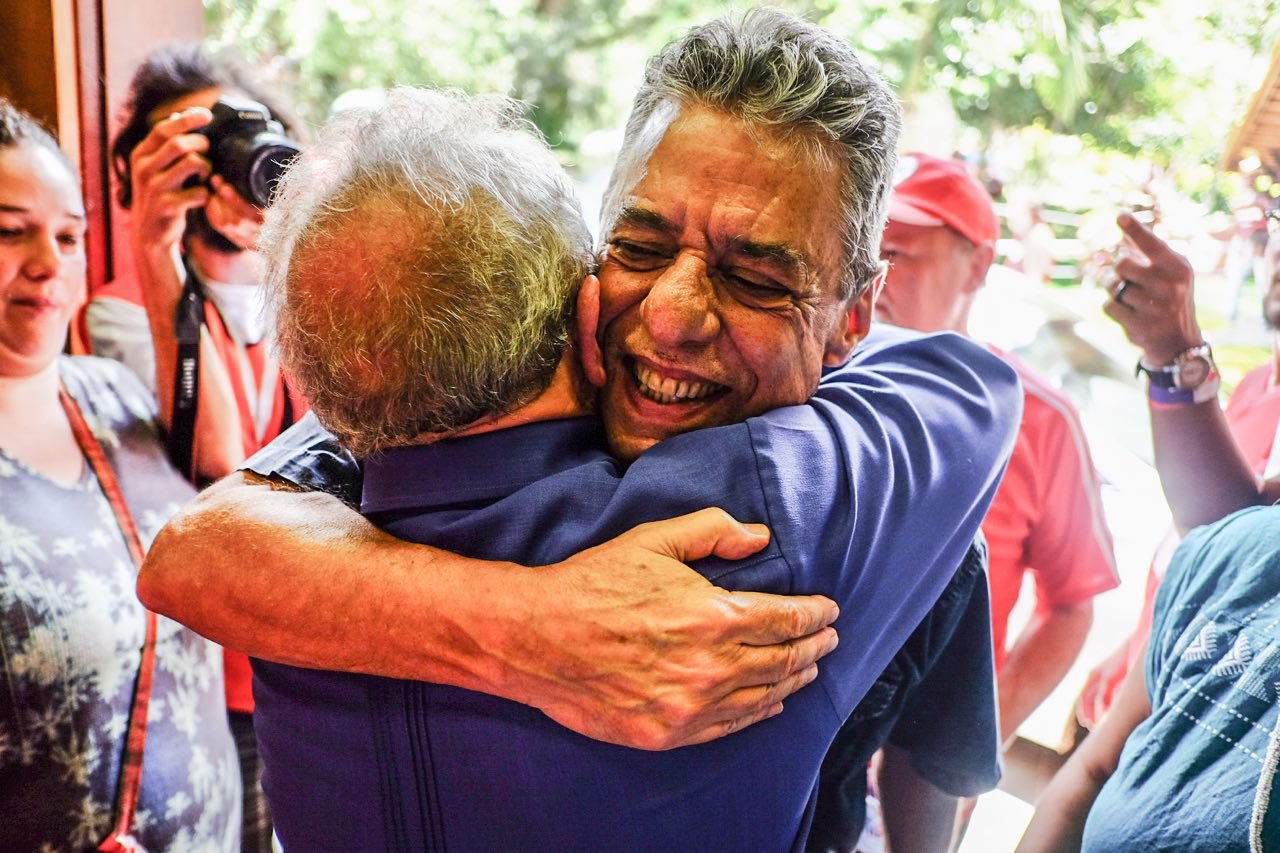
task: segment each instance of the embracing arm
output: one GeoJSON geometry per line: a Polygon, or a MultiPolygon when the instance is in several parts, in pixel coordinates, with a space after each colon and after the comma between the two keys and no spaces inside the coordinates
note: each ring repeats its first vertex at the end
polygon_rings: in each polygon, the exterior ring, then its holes
{"type": "Polygon", "coordinates": [[[1126,740],[1138,725],[1151,714],[1143,666],[1137,665],[1131,669],[1110,710],[1053,778],[1039,798],[1034,816],[1019,844],[1016,853],[1037,853],[1041,851],[1078,851],[1081,845],[1085,822],[1092,806],[1103,786],[1115,771],[1126,740]]]}
{"type": "MultiPolygon", "coordinates": [[[[1151,408],[1156,467],[1175,521],[1181,532],[1222,518],[1236,510],[1280,499],[1280,482],[1265,483],[1256,477],[1236,444],[1217,398],[1194,404],[1151,408]]],[[[1194,307],[1194,272],[1189,262],[1133,217],[1125,213],[1118,221],[1121,228],[1143,257],[1131,256],[1117,263],[1116,274],[1127,283],[1122,295],[1116,290],[1104,310],[1121,325],[1128,338],[1142,350],[1144,359],[1151,365],[1171,365],[1178,354],[1203,342],[1194,307]]]]}
{"type": "Polygon", "coordinates": [[[139,578],[139,596],[148,607],[177,619],[213,640],[254,656],[299,665],[446,683],[530,704],[567,727],[590,737],[639,748],[663,749],[709,740],[773,715],[781,709],[780,701],[816,676],[814,661],[835,647],[835,605],[821,596],[784,597],[719,590],[680,562],[713,554],[737,560],[767,544],[767,533],[738,524],[717,509],[643,526],[555,565],[539,569],[472,559],[390,538],[333,496],[277,488],[244,471],[212,487],[181,511],[156,538],[139,578]]]}

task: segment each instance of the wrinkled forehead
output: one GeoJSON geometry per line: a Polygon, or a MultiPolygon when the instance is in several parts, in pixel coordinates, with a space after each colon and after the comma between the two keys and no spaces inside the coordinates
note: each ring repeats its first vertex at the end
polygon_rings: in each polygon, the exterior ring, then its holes
{"type": "Polygon", "coordinates": [[[659,103],[650,114],[644,125],[629,134],[624,140],[615,163],[601,208],[600,236],[603,240],[616,225],[619,215],[630,199],[636,187],[644,177],[650,160],[666,133],[681,113],[681,103],[668,99],[659,103]]]}
{"type": "MultiPolygon", "coordinates": [[[[842,173],[839,160],[820,138],[802,128],[761,124],[742,118],[731,110],[697,103],[684,103],[672,97],[657,103],[641,127],[629,130],[617,157],[601,206],[600,236],[604,240],[617,224],[619,215],[629,205],[637,186],[648,176],[655,153],[674,126],[683,119],[693,121],[699,116],[725,119],[741,128],[759,147],[759,154],[762,159],[776,159],[781,151],[800,170],[828,172],[834,167],[835,179],[838,183],[842,173]]],[[[696,171],[698,163],[691,162],[684,164],[691,171],[696,171]]],[[[828,183],[829,176],[822,181],[828,183]]]]}

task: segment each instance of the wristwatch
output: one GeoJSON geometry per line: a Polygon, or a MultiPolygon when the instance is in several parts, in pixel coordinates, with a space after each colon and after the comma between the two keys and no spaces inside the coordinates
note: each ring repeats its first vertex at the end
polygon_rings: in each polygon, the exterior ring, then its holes
{"type": "Polygon", "coordinates": [[[1152,385],[1167,389],[1189,391],[1197,389],[1217,371],[1210,346],[1206,342],[1178,353],[1171,364],[1163,366],[1153,366],[1140,358],[1134,374],[1146,373],[1152,385]]]}

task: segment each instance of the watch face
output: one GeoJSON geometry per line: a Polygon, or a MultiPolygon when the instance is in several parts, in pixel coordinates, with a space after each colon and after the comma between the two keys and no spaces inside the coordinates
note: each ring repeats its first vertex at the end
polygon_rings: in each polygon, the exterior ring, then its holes
{"type": "Polygon", "coordinates": [[[1192,390],[1200,386],[1208,377],[1212,369],[1209,360],[1199,355],[1195,355],[1182,361],[1178,366],[1178,371],[1176,377],[1176,386],[1183,390],[1192,390]]]}

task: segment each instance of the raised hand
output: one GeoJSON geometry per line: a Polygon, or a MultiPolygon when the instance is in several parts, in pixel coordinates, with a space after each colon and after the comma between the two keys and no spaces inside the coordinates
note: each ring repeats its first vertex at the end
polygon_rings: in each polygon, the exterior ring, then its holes
{"type": "Polygon", "coordinates": [[[1129,213],[1118,216],[1117,223],[1136,252],[1123,257],[1115,264],[1116,280],[1109,287],[1112,297],[1104,307],[1104,311],[1121,325],[1130,341],[1142,349],[1144,357],[1150,364],[1159,366],[1172,363],[1178,354],[1204,342],[1195,316],[1194,295],[1194,272],[1188,260],[1177,252],[1129,213]]]}
{"type": "Polygon", "coordinates": [[[212,227],[243,250],[255,250],[265,213],[244,198],[219,175],[213,175],[210,182],[213,192],[206,205],[206,214],[212,227]]]}
{"type": "Polygon", "coordinates": [[[209,141],[202,135],[192,132],[208,124],[212,118],[211,112],[201,107],[193,107],[159,121],[131,154],[133,213],[131,225],[136,243],[154,249],[165,249],[177,245],[183,235],[186,211],[206,204],[212,194],[207,184],[212,167],[206,157],[209,141]]]}

